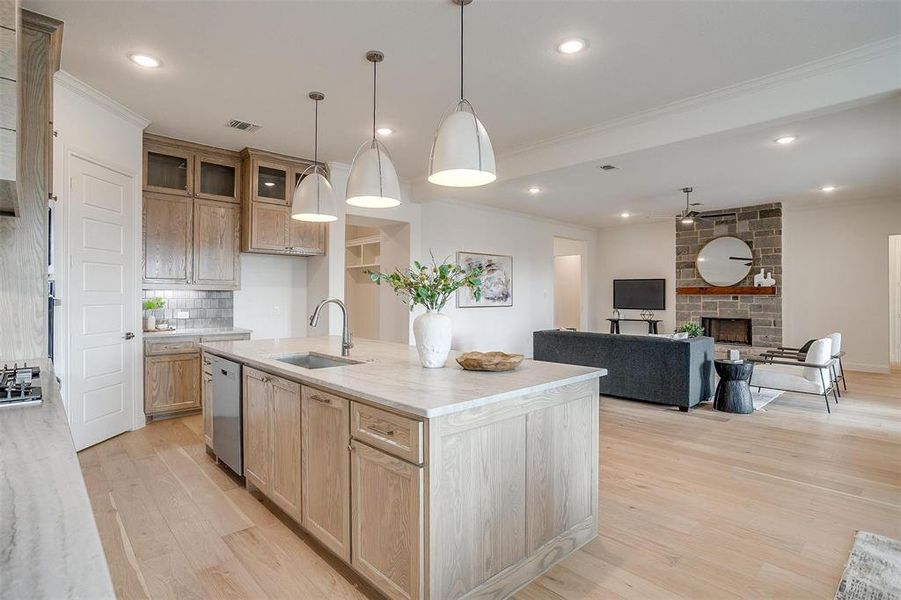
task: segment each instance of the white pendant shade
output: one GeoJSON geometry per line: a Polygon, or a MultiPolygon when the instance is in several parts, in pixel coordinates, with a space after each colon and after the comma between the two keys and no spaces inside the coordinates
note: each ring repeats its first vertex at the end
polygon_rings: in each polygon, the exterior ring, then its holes
{"type": "Polygon", "coordinates": [[[496,180],[495,159],[491,143],[486,130],[473,112],[463,109],[469,103],[464,100],[457,103],[455,110],[445,117],[438,130],[433,143],[428,180],[434,184],[452,187],[474,187],[487,184],[496,180]]]}
{"type": "Polygon", "coordinates": [[[392,161],[388,153],[382,144],[375,139],[366,143],[354,158],[346,188],[346,203],[355,206],[369,208],[390,208],[400,205],[400,189],[398,177],[392,161]]]}
{"type": "Polygon", "coordinates": [[[338,219],[332,186],[323,173],[317,168],[302,179],[294,191],[291,209],[291,217],[296,220],[311,222],[330,222],[338,219]]]}

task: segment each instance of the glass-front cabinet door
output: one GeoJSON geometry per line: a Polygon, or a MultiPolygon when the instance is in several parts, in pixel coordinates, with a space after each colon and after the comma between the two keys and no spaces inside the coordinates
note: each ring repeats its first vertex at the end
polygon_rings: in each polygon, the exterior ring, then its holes
{"type": "Polygon", "coordinates": [[[289,176],[287,167],[282,164],[254,159],[252,165],[253,184],[252,188],[254,201],[285,205],[289,202],[290,195],[288,189],[289,176]]]}
{"type": "Polygon", "coordinates": [[[148,191],[191,196],[193,193],[193,185],[194,157],[192,152],[169,146],[145,144],[144,151],[144,190],[148,191]]]}
{"type": "Polygon", "coordinates": [[[210,155],[199,154],[195,156],[196,170],[196,179],[194,187],[196,197],[223,201],[238,202],[239,179],[240,175],[239,161],[225,157],[210,155]]]}

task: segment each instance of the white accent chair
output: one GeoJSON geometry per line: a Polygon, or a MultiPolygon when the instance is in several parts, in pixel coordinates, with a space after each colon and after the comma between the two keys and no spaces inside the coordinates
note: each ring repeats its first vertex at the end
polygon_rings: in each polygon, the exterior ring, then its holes
{"type": "MultiPolygon", "coordinates": [[[[831,368],[831,376],[836,389],[836,395],[841,398],[841,389],[838,385],[840,380],[844,389],[847,392],[847,385],[842,363],[842,357],[846,354],[842,350],[842,334],[838,332],[834,332],[825,337],[832,339],[832,357],[835,361],[831,368]]],[[[779,347],[775,350],[771,350],[764,353],[766,357],[785,358],[789,359],[796,358],[800,361],[805,361],[806,349],[816,340],[811,340],[801,348],[787,347],[779,347]]]]}
{"type": "Polygon", "coordinates": [[[832,393],[837,402],[836,384],[832,374],[835,361],[832,357],[832,341],[831,336],[813,341],[802,362],[795,359],[772,354],[750,359],[755,364],[750,383],[750,387],[764,388],[823,396],[826,402],[827,412],[831,413],[828,394],[832,393]]]}

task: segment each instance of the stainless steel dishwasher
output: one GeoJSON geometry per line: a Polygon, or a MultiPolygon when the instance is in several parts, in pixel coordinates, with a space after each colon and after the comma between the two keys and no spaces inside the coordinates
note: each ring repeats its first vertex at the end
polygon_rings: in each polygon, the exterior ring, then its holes
{"type": "Polygon", "coordinates": [[[223,462],[239,475],[243,475],[242,426],[242,381],[240,364],[214,355],[208,354],[212,371],[213,389],[213,450],[218,459],[223,462]]]}

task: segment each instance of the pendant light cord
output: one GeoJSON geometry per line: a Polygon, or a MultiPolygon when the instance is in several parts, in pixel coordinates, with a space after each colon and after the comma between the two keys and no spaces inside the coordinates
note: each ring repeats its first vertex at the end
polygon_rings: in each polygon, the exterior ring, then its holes
{"type": "Polygon", "coordinates": [[[318,167],[318,106],[319,102],[317,99],[315,102],[315,109],[314,132],[314,162],[318,167]]]}
{"type": "Polygon", "coordinates": [[[372,127],[372,137],[374,141],[376,138],[376,100],[377,78],[377,62],[373,62],[373,91],[372,112],[373,116],[372,127]]]}
{"type": "Polygon", "coordinates": [[[464,100],[464,8],[465,4],[462,0],[460,3],[461,8],[460,29],[460,99],[464,100]]]}

